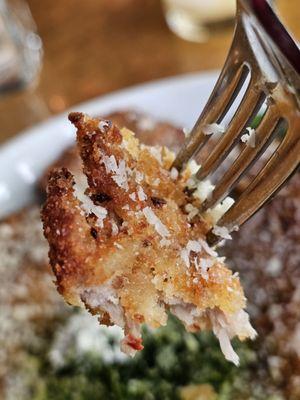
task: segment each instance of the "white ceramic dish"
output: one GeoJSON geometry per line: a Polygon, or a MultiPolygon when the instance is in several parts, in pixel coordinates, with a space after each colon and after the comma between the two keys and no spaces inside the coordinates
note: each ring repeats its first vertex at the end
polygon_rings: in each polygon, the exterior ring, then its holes
{"type": "MultiPolygon", "coordinates": [[[[67,146],[74,140],[74,130],[67,118],[68,111],[50,119],[25,131],[0,148],[0,218],[28,204],[34,200],[35,193],[34,188],[36,183],[43,171],[59,154],[67,146]]],[[[152,82],[116,92],[73,107],[72,111],[82,111],[94,115],[105,114],[112,111],[126,109],[134,109],[144,111],[159,119],[165,120],[190,129],[193,125],[205,103],[217,78],[217,72],[191,74],[152,82]]]]}

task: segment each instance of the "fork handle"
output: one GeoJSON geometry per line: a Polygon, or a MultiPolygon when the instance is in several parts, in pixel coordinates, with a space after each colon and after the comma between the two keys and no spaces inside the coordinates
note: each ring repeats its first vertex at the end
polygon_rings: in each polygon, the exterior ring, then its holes
{"type": "Polygon", "coordinates": [[[300,50],[291,36],[285,28],[272,8],[267,0],[241,0],[242,4],[250,6],[253,12],[256,17],[260,22],[268,34],[272,39],[276,47],[282,52],[289,62],[297,72],[300,75],[300,50]]]}

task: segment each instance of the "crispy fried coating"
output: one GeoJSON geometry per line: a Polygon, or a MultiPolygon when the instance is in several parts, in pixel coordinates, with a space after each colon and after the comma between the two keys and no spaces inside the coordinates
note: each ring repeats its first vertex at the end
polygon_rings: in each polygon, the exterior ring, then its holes
{"type": "Polygon", "coordinates": [[[206,244],[205,235],[211,226],[199,214],[190,219],[186,209],[187,205],[197,206],[197,201],[186,194],[185,188],[190,175],[188,170],[181,174],[170,170],[174,156],[167,148],[141,145],[132,132],[126,129],[119,130],[111,121],[93,119],[81,113],[71,113],[69,119],[77,127],[77,143],[86,179],[82,176],[79,185],[67,169],[55,170],[50,175],[47,198],[42,214],[45,235],[50,245],[50,261],[56,276],[58,290],[70,304],[83,305],[93,314],[99,314],[100,323],[120,325],[126,332],[121,348],[130,355],[141,349],[140,324],[145,323],[154,328],[167,324],[167,310],[176,315],[185,325],[188,330],[212,329],[219,338],[221,347],[227,358],[237,363],[238,359],[230,345],[230,338],[237,334],[241,339],[256,335],[244,311],[245,299],[238,277],[227,268],[214,250],[206,244]]]}
{"type": "MultiPolygon", "coordinates": [[[[124,110],[111,113],[103,118],[111,121],[120,128],[126,127],[135,133],[140,142],[150,146],[155,145],[167,146],[168,148],[176,153],[180,148],[184,141],[184,133],[182,129],[163,121],[157,121],[151,116],[145,113],[132,110],[124,110]]],[[[64,167],[71,171],[75,177],[82,171],[82,165],[77,146],[76,145],[72,146],[63,151],[59,158],[54,163],[49,166],[42,176],[39,182],[39,189],[44,193],[47,186],[49,172],[54,168],[59,168],[64,167]]]]}

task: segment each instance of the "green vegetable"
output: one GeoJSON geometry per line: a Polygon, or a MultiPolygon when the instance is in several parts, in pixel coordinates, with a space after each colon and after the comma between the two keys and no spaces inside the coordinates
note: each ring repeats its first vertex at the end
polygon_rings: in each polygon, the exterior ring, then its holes
{"type": "Polygon", "coordinates": [[[226,361],[220,350],[217,339],[210,333],[191,334],[186,332],[182,325],[174,318],[170,318],[167,326],[152,332],[145,328],[143,335],[145,348],[132,359],[124,363],[106,365],[101,361],[101,356],[88,353],[84,354],[79,358],[69,357],[64,366],[55,371],[45,359],[40,367],[42,384],[40,382],[33,400],[138,400],[174,400],[179,399],[179,389],[190,384],[210,384],[218,394],[218,400],[247,399],[238,393],[246,387],[249,379],[248,369],[256,363],[255,353],[247,343],[234,342],[234,346],[240,356],[241,364],[239,368],[226,361]]]}

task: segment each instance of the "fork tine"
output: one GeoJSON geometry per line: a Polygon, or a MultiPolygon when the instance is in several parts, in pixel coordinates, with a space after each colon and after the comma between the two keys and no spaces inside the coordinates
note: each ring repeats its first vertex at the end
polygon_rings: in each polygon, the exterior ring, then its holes
{"type": "Polygon", "coordinates": [[[201,209],[206,210],[212,207],[218,202],[223,200],[229,192],[238,182],[251,166],[263,152],[266,146],[278,132],[281,124],[277,114],[275,105],[271,105],[264,116],[260,124],[256,130],[255,142],[255,147],[253,148],[245,144],[243,149],[237,158],[224,175],[216,184],[216,186],[209,199],[206,200],[202,205],[201,209]]]}
{"type": "Polygon", "coordinates": [[[257,113],[261,107],[265,99],[265,94],[261,92],[257,92],[254,86],[250,84],[234,116],[231,121],[227,130],[212,151],[201,167],[197,174],[197,178],[201,180],[205,179],[210,173],[216,170],[228,155],[237,142],[243,130],[250,124],[252,119],[257,113]]]}
{"type": "Polygon", "coordinates": [[[228,59],[226,62],[212,93],[200,116],[197,121],[190,134],[186,139],[184,144],[177,156],[172,166],[176,168],[180,171],[188,160],[194,155],[196,151],[201,149],[205,145],[209,138],[209,137],[202,132],[203,127],[206,125],[220,120],[231,106],[245,81],[250,71],[246,65],[235,63],[234,68],[232,65],[232,61],[228,59]]]}
{"type": "Polygon", "coordinates": [[[267,163],[238,199],[234,205],[230,208],[218,222],[218,225],[225,226],[230,230],[237,225],[241,225],[269,200],[281,187],[285,182],[287,178],[293,174],[299,165],[300,142],[298,133],[300,130],[300,119],[299,115],[295,115],[294,120],[294,127],[293,131],[289,130],[282,142],[267,163]]]}

